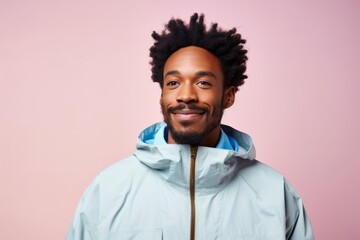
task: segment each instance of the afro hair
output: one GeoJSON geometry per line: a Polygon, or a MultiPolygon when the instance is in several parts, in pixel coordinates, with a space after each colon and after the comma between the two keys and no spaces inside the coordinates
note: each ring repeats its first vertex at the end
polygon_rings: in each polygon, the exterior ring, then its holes
{"type": "Polygon", "coordinates": [[[234,86],[237,91],[247,77],[245,74],[247,57],[246,55],[247,51],[244,47],[246,40],[243,39],[240,34],[236,33],[236,28],[226,31],[219,28],[217,23],[212,23],[210,29],[206,29],[206,26],[204,22],[204,14],[199,15],[195,13],[191,16],[189,24],[185,24],[183,20],[179,19],[171,19],[165,26],[165,28],[160,35],[154,31],[151,35],[155,41],[154,45],[150,49],[150,56],[152,59],[150,63],[152,67],[152,80],[159,83],[161,88],[163,87],[163,72],[166,61],[175,51],[188,46],[196,46],[205,49],[215,55],[220,60],[222,69],[224,76],[224,87],[234,86]]]}

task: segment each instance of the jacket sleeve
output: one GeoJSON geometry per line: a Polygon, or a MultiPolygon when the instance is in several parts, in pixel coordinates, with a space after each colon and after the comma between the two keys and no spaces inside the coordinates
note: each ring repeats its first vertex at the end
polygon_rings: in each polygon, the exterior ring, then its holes
{"type": "Polygon", "coordinates": [[[70,227],[66,236],[66,240],[96,240],[96,228],[98,219],[99,211],[99,175],[87,189],[83,195],[79,203],[70,227]]]}
{"type": "Polygon", "coordinates": [[[285,179],[285,201],[286,223],[286,240],[313,240],[314,237],[310,221],[306,213],[301,199],[292,186],[285,179]]]}

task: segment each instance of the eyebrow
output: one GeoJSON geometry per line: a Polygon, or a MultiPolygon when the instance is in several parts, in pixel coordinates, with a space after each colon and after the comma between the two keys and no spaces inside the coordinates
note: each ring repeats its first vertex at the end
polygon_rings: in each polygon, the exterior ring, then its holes
{"type": "MultiPolygon", "coordinates": [[[[216,75],[213,73],[209,71],[200,71],[195,73],[196,76],[201,77],[206,76],[211,77],[215,79],[217,79],[216,75]]],[[[164,78],[168,77],[166,76],[176,75],[180,75],[180,72],[176,70],[172,70],[170,71],[169,71],[165,74],[164,78]]]]}
{"type": "Polygon", "coordinates": [[[201,77],[205,76],[212,77],[212,78],[217,79],[216,75],[213,73],[209,71],[200,71],[196,73],[196,76],[201,77]]]}
{"type": "Polygon", "coordinates": [[[166,78],[168,76],[175,75],[179,75],[180,73],[180,72],[176,70],[171,70],[173,71],[169,71],[165,74],[164,78],[166,78]]]}

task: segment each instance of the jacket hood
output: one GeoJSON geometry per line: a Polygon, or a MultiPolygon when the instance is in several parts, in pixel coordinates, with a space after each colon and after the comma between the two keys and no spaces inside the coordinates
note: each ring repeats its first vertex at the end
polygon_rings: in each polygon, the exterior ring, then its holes
{"type": "MultiPolygon", "coordinates": [[[[250,136],[226,125],[221,125],[221,127],[226,134],[236,140],[238,147],[238,151],[234,151],[208,147],[199,146],[197,151],[195,169],[196,189],[202,189],[213,188],[217,186],[225,185],[236,175],[241,168],[249,164],[251,160],[255,159],[255,149],[250,136]]],[[[156,134],[165,123],[157,123],[147,128],[140,133],[136,146],[136,150],[133,155],[142,163],[159,174],[163,178],[167,181],[177,186],[187,188],[189,187],[190,165],[190,145],[182,144],[166,144],[160,145],[148,144],[149,140],[154,139],[156,134]]]]}

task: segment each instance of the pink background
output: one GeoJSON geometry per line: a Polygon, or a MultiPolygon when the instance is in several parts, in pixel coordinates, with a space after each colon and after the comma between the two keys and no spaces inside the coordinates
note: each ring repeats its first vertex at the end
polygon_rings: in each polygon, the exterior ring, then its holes
{"type": "Polygon", "coordinates": [[[238,93],[235,105],[225,113],[224,122],[252,135],[258,152],[258,159],[272,166],[286,176],[302,196],[318,239],[360,239],[359,143],[360,133],[360,77],[360,1],[188,1],[168,1],[162,0],[140,1],[20,1],[0,0],[0,111],[0,227],[1,239],[63,239],[82,193],[98,172],[114,162],[132,153],[138,133],[147,126],[162,119],[158,102],[160,91],[159,86],[151,82],[148,50],[152,43],[151,30],[161,30],[164,23],[172,16],[188,19],[194,11],[204,12],[208,23],[216,21],[225,28],[236,26],[248,41],[247,46],[249,50],[248,80],[238,93]]]}

